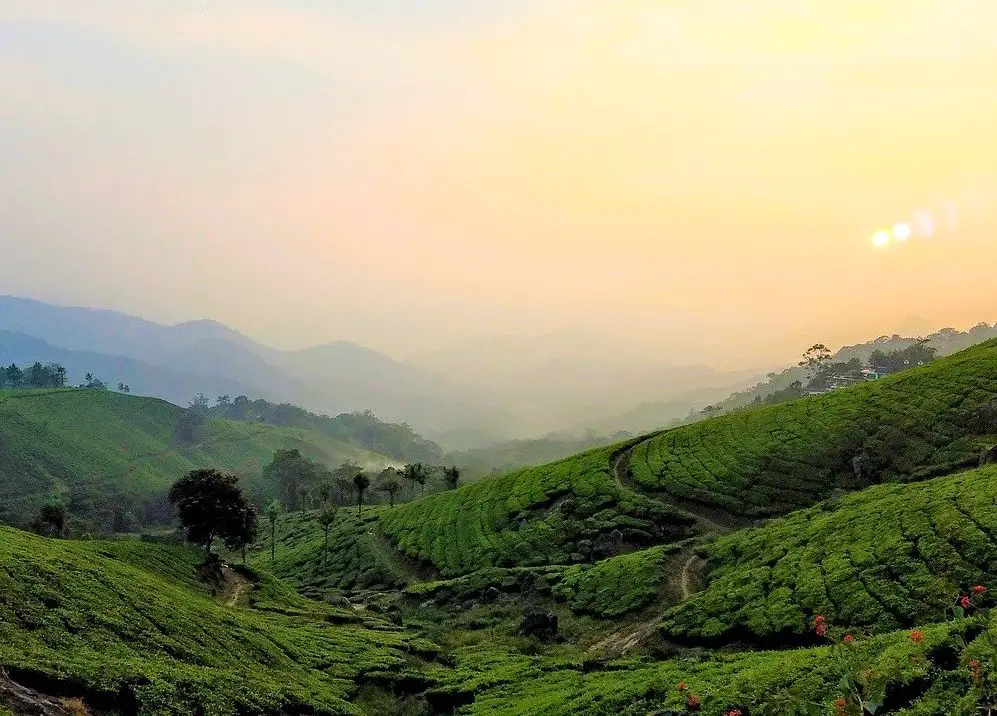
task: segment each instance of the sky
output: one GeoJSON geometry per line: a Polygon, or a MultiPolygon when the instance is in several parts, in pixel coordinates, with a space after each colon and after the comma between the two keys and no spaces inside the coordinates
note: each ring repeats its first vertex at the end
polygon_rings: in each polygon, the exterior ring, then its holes
{"type": "Polygon", "coordinates": [[[643,342],[662,359],[733,367],[786,361],[817,340],[839,346],[914,325],[964,327],[997,320],[996,264],[997,178],[997,3],[987,0],[391,0],[289,1],[237,0],[0,0],[0,292],[120,310],[165,322],[212,317],[276,347],[297,348],[341,338],[405,356],[487,335],[542,333],[572,327],[643,342]]]}

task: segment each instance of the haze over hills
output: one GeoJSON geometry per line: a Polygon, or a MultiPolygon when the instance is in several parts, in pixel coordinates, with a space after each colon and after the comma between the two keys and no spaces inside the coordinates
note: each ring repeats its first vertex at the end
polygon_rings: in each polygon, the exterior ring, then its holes
{"type": "Polygon", "coordinates": [[[199,320],[166,326],[115,311],[57,306],[23,298],[0,296],[0,329],[46,342],[35,346],[35,356],[21,349],[31,343],[22,337],[16,360],[63,360],[71,371],[90,371],[111,382],[134,383],[133,389],[182,403],[197,391],[213,395],[241,393],[292,402],[315,411],[330,413],[371,409],[385,420],[409,422],[425,435],[457,448],[478,446],[506,439],[535,436],[576,423],[579,415],[612,415],[651,397],[719,385],[748,385],[764,371],[720,372],[704,366],[667,366],[646,355],[639,344],[609,341],[591,332],[567,331],[536,337],[510,337],[470,343],[402,361],[344,340],[297,351],[282,351],[259,343],[213,320],[199,320]]]}

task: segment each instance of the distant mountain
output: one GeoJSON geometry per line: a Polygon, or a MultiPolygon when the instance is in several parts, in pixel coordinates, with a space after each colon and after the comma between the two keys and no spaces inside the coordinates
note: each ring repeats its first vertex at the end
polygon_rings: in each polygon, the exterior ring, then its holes
{"type": "Polygon", "coordinates": [[[0,364],[7,365],[14,363],[21,365],[37,361],[58,363],[67,368],[70,384],[80,384],[88,372],[102,379],[112,388],[120,382],[127,384],[133,394],[162,398],[175,404],[186,405],[194,394],[201,392],[211,396],[226,394],[234,395],[245,394],[271,398],[275,396],[262,393],[260,388],[244,384],[238,381],[216,376],[212,377],[175,371],[131,358],[88,351],[76,351],[55,347],[42,340],[20,333],[0,330],[0,364]]]}
{"type": "MultiPolygon", "coordinates": [[[[577,424],[580,416],[591,418],[621,414],[637,404],[659,401],[666,402],[690,391],[721,386],[720,398],[765,376],[765,371],[754,369],[726,373],[703,365],[666,365],[644,345],[577,329],[567,329],[539,336],[503,336],[478,340],[412,357],[410,361],[425,368],[471,383],[489,385],[510,404],[514,405],[522,434],[542,434],[577,424]]],[[[608,420],[598,422],[609,431],[641,429],[649,425],[621,427],[608,420]]]]}
{"type": "Polygon", "coordinates": [[[0,330],[37,338],[48,345],[36,356],[21,351],[19,360],[53,360],[97,374],[109,383],[130,382],[134,390],[185,404],[196,391],[213,397],[222,394],[241,394],[294,403],[313,411],[332,414],[370,409],[386,420],[409,423],[429,438],[471,426],[495,439],[512,438],[513,414],[501,409],[489,398],[487,389],[459,383],[415,366],[404,364],[381,353],[343,341],[300,351],[282,351],[263,345],[216,321],[202,320],[166,326],[115,311],[57,306],[19,297],[5,296],[0,297],[0,330]],[[90,355],[70,357],[58,354],[59,350],[90,355]],[[154,380],[152,368],[160,369],[154,380]]]}

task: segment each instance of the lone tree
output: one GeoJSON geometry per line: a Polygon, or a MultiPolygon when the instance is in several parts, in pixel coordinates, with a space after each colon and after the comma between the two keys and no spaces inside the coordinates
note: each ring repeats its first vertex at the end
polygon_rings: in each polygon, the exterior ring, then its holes
{"type": "Polygon", "coordinates": [[[460,469],[455,466],[445,467],[443,476],[446,489],[453,490],[459,486],[460,482],[461,473],[460,469]]]}
{"type": "Polygon", "coordinates": [[[61,537],[64,533],[67,516],[65,505],[58,501],[53,501],[42,506],[39,516],[35,523],[35,530],[41,533],[61,537]]]}
{"type": "Polygon", "coordinates": [[[328,543],[329,533],[331,526],[335,520],[336,516],[336,512],[334,508],[327,508],[318,514],[317,520],[319,524],[323,529],[324,537],[324,554],[327,554],[328,550],[328,543]]]}
{"type": "Polygon", "coordinates": [[[398,471],[393,468],[388,468],[381,472],[381,481],[378,490],[389,496],[389,506],[393,507],[397,495],[403,487],[397,478],[398,471]]]}
{"type": "Polygon", "coordinates": [[[821,378],[831,360],[832,356],[830,351],[827,346],[822,343],[817,343],[805,351],[801,360],[798,365],[807,370],[810,384],[814,384],[821,378]]]}
{"type": "Polygon", "coordinates": [[[358,472],[353,478],[353,483],[357,498],[358,516],[362,516],[362,511],[363,497],[365,492],[370,485],[370,480],[365,472],[358,472]]]}
{"type": "Polygon", "coordinates": [[[283,509],[280,500],[274,499],[264,508],[264,513],[269,522],[270,530],[270,543],[271,563],[273,563],[275,556],[275,536],[278,518],[283,509]]]}
{"type": "Polygon", "coordinates": [[[227,544],[238,548],[251,539],[255,532],[247,538],[247,534],[255,529],[255,511],[238,485],[236,476],[224,474],[214,469],[202,469],[189,472],[173,485],[169,493],[169,499],[177,508],[189,542],[204,548],[206,560],[210,555],[214,538],[222,538],[227,544]],[[248,517],[248,513],[253,513],[253,518],[248,517]]]}

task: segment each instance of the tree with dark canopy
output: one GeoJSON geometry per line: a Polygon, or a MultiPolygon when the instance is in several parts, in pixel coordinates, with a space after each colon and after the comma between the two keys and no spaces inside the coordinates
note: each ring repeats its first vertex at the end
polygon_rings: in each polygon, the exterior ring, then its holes
{"type": "Polygon", "coordinates": [[[238,477],[212,469],[199,469],[188,473],[174,484],[169,493],[170,502],[177,507],[188,541],[204,548],[206,559],[211,553],[211,548],[215,538],[222,538],[231,549],[239,548],[254,537],[256,527],[255,510],[237,484],[238,477]]]}
{"type": "Polygon", "coordinates": [[[358,516],[362,515],[362,511],[363,497],[365,492],[370,485],[370,480],[366,474],[361,471],[356,474],[353,478],[353,482],[357,498],[358,512],[358,516]]]}
{"type": "Polygon", "coordinates": [[[65,507],[60,501],[53,501],[42,506],[39,517],[35,523],[36,531],[45,534],[53,535],[60,538],[64,533],[67,516],[65,507]]]}
{"type": "Polygon", "coordinates": [[[393,508],[397,494],[401,491],[402,486],[397,477],[399,473],[397,469],[389,467],[380,473],[380,484],[377,489],[389,496],[389,506],[393,508]]]}
{"type": "Polygon", "coordinates": [[[454,466],[444,468],[444,483],[447,490],[454,490],[459,486],[460,482],[461,472],[459,468],[454,466]]]}

